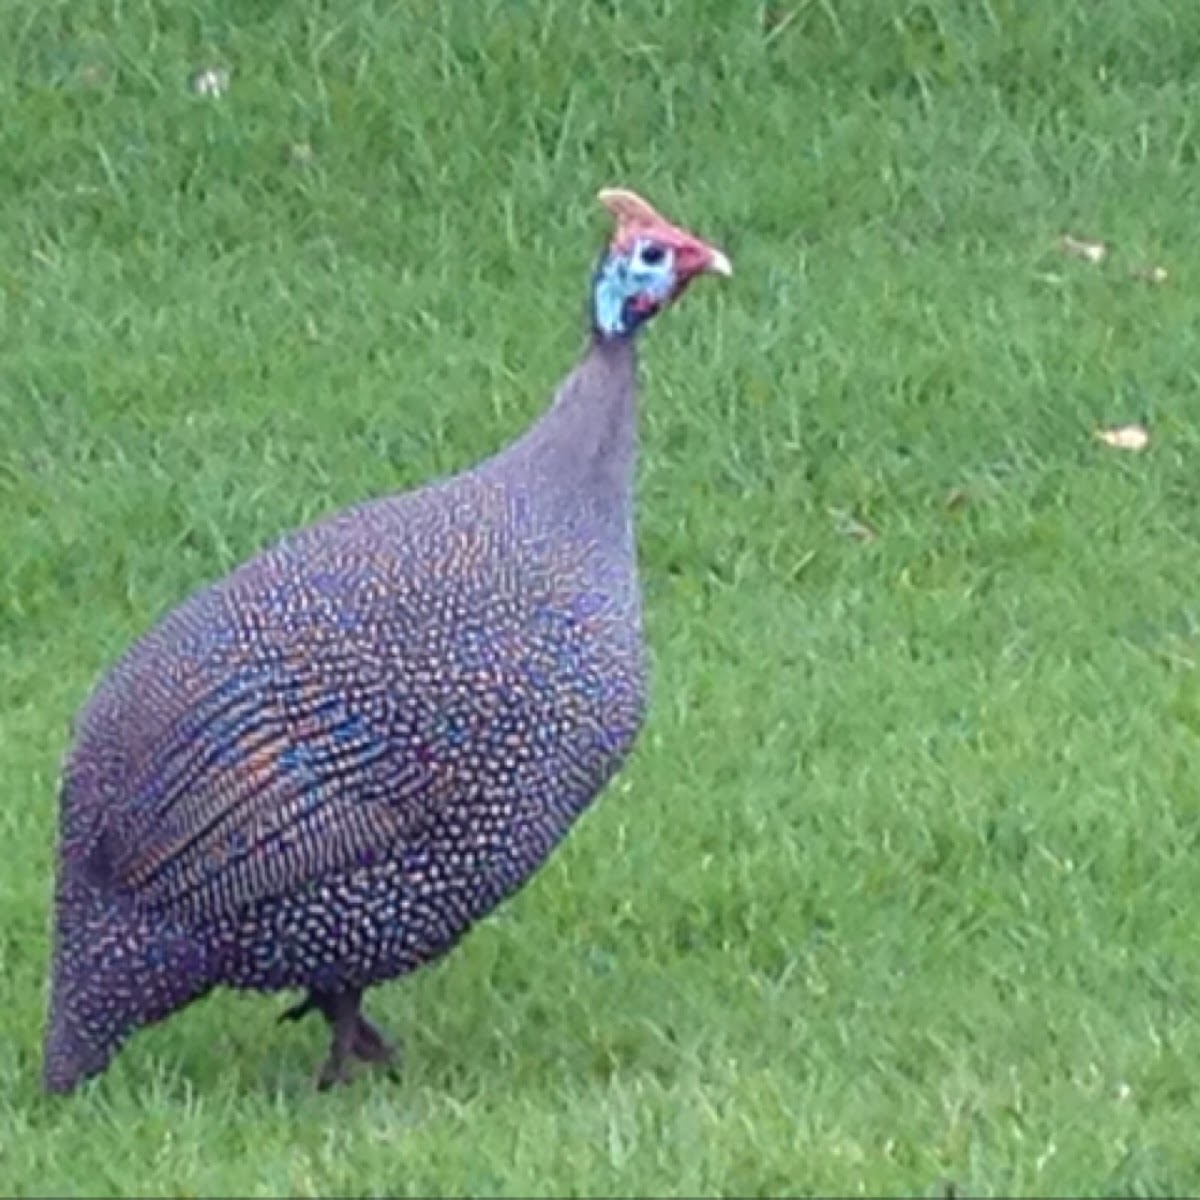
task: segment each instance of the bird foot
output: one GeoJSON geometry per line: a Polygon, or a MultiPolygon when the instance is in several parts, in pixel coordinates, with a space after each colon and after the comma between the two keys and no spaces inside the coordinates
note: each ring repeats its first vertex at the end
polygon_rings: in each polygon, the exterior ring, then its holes
{"type": "Polygon", "coordinates": [[[362,1062],[391,1067],[398,1067],[401,1054],[399,1048],[391,1042],[368,1020],[360,1014],[356,1024],[351,1053],[362,1062]]]}
{"type": "Polygon", "coordinates": [[[316,1084],[318,1090],[322,1091],[352,1082],[351,1059],[393,1070],[399,1066],[400,1052],[365,1018],[357,1014],[349,1035],[335,1026],[330,1054],[319,1069],[316,1084]]]}
{"type": "Polygon", "coordinates": [[[278,1016],[278,1023],[293,1022],[300,1020],[312,1012],[318,1010],[319,1005],[310,992],[303,1000],[289,1007],[278,1016]]]}
{"type": "Polygon", "coordinates": [[[279,1017],[279,1022],[300,1020],[314,1010],[321,1012],[331,1027],[332,1035],[330,1053],[317,1072],[316,1088],[323,1091],[351,1081],[350,1061],[354,1059],[369,1064],[394,1068],[399,1065],[400,1053],[361,1012],[361,991],[335,995],[311,990],[305,999],[285,1010],[279,1017]]]}
{"type": "Polygon", "coordinates": [[[344,1056],[331,1052],[327,1059],[322,1063],[316,1075],[315,1084],[317,1090],[322,1092],[338,1086],[349,1084],[351,1080],[349,1065],[344,1056]]]}

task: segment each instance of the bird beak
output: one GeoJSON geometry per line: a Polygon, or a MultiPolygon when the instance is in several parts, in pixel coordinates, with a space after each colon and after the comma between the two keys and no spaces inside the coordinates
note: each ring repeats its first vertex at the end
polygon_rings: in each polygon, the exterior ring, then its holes
{"type": "Polygon", "coordinates": [[[732,265],[725,253],[701,239],[681,230],[671,230],[676,248],[677,262],[681,281],[685,283],[701,275],[732,276],[733,272],[732,265]]]}
{"type": "Polygon", "coordinates": [[[706,272],[730,278],[733,274],[732,264],[726,255],[718,249],[710,247],[710,257],[705,268],[706,272]]]}

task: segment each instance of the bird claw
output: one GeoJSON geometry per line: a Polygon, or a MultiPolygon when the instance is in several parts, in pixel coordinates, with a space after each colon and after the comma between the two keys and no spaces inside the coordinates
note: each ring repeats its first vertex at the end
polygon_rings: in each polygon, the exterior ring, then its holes
{"type": "Polygon", "coordinates": [[[350,1075],[345,1058],[335,1052],[330,1055],[321,1066],[316,1076],[316,1089],[322,1092],[327,1091],[336,1086],[344,1085],[350,1083],[350,1075]]]}
{"type": "Polygon", "coordinates": [[[357,1022],[351,1047],[350,1053],[362,1062],[394,1068],[399,1064],[400,1050],[386,1039],[372,1023],[360,1016],[357,1022]]]}
{"type": "Polygon", "coordinates": [[[302,1000],[291,1006],[278,1016],[278,1023],[298,1021],[317,1009],[317,1005],[310,993],[302,1000]]]}

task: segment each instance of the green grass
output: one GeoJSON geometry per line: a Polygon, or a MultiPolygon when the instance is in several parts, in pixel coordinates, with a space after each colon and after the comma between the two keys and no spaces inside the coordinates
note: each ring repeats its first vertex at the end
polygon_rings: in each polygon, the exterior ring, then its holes
{"type": "Polygon", "coordinates": [[[0,70],[0,922],[0,1193],[19,1195],[331,1195],[1176,1194],[1199,1191],[1200,589],[1198,246],[1200,8],[1169,1],[780,0],[773,13],[727,0],[524,2],[4,0],[0,70]],[[605,225],[594,191],[629,185],[729,251],[738,274],[729,285],[701,284],[645,337],[640,539],[655,674],[651,719],[633,762],[534,883],[437,967],[373,993],[370,1008],[408,1049],[401,1081],[368,1076],[336,1096],[310,1091],[322,1030],[274,1025],[281,999],[221,993],[133,1040],[101,1081],[63,1102],[38,1092],[56,780],[72,714],[113,657],[165,610],[290,527],[358,498],[414,485],[488,454],[532,420],[578,353],[584,284],[605,225]],[[1097,425],[1146,418],[1154,441],[1142,456],[1099,445],[1097,425]],[[194,96],[189,73],[214,62],[233,69],[224,98],[194,96]],[[1061,256],[1062,231],[1112,243],[1100,266],[1061,256]],[[1171,271],[1161,288],[1129,277],[1149,264],[1171,271]]]}

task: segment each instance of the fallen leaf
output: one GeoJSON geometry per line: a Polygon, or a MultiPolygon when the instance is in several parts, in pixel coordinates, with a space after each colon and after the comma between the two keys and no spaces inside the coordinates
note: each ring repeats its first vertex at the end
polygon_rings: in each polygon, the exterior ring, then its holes
{"type": "Polygon", "coordinates": [[[1137,267],[1131,272],[1132,278],[1158,286],[1165,283],[1169,276],[1167,269],[1160,266],[1137,267]]]}
{"type": "Polygon", "coordinates": [[[828,511],[838,527],[838,532],[845,536],[864,542],[875,540],[879,536],[877,530],[868,523],[843,510],[831,508],[828,511]]]}
{"type": "Polygon", "coordinates": [[[291,144],[288,157],[290,165],[297,168],[304,168],[312,165],[314,158],[313,146],[305,140],[291,144]]]}
{"type": "Polygon", "coordinates": [[[957,511],[963,508],[969,503],[971,498],[967,490],[961,487],[956,487],[949,490],[944,498],[944,504],[947,509],[951,511],[957,511]]]}
{"type": "Polygon", "coordinates": [[[96,63],[91,63],[80,68],[77,75],[78,81],[83,87],[92,90],[102,88],[109,80],[109,70],[104,64],[96,63]]]}
{"type": "Polygon", "coordinates": [[[781,35],[794,20],[798,14],[798,10],[794,9],[790,10],[768,6],[762,12],[762,27],[767,36],[768,42],[781,35]]]}
{"type": "Polygon", "coordinates": [[[230,71],[223,67],[209,67],[198,70],[194,73],[190,81],[191,90],[200,95],[219,97],[225,94],[228,90],[230,82],[230,71]]]}
{"type": "Polygon", "coordinates": [[[1097,264],[1103,261],[1108,253],[1108,246],[1102,241],[1077,238],[1069,234],[1063,234],[1060,240],[1060,244],[1064,253],[1097,264]]]}
{"type": "Polygon", "coordinates": [[[1145,449],[1149,442],[1149,432],[1143,425],[1135,423],[1096,431],[1096,437],[1111,447],[1129,450],[1138,451],[1145,449]]]}

